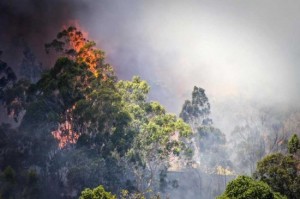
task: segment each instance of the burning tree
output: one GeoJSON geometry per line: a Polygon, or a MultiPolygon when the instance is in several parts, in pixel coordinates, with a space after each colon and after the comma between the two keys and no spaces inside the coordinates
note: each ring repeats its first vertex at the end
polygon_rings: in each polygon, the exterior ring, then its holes
{"type": "Polygon", "coordinates": [[[94,42],[85,39],[84,34],[73,27],[69,27],[58,34],[56,39],[45,46],[47,51],[53,50],[59,53],[59,57],[52,68],[43,73],[40,80],[35,83],[19,81],[14,84],[4,92],[11,92],[10,99],[5,101],[7,107],[13,105],[15,97],[21,102],[17,112],[25,112],[18,130],[21,135],[18,140],[22,143],[21,151],[24,155],[20,159],[18,168],[34,168],[38,178],[41,182],[39,188],[47,190],[41,198],[48,198],[77,197],[84,187],[95,187],[101,184],[109,190],[119,191],[124,188],[134,191],[138,190],[143,192],[149,188],[158,189],[160,171],[168,167],[170,156],[179,154],[184,147],[183,142],[173,139],[174,135],[188,136],[191,131],[189,126],[174,115],[166,113],[165,108],[156,102],[147,102],[147,96],[150,88],[146,82],[137,77],[130,81],[118,81],[111,66],[104,61],[104,53],[96,48],[94,42]],[[137,174],[134,179],[131,174],[137,174]]]}
{"type": "Polygon", "coordinates": [[[55,70],[51,70],[52,74],[49,74],[41,79],[38,84],[45,85],[47,90],[49,88],[46,84],[53,79],[58,79],[59,82],[54,83],[50,89],[52,90],[56,97],[59,97],[65,106],[65,111],[64,116],[65,120],[60,123],[58,129],[52,132],[55,138],[59,140],[59,145],[61,148],[65,146],[69,143],[75,143],[81,133],[86,133],[86,128],[89,126],[88,121],[84,124],[76,120],[80,117],[74,115],[73,111],[77,112],[78,116],[78,110],[82,108],[83,103],[92,102],[93,98],[90,94],[92,90],[95,94],[104,83],[104,81],[110,81],[112,84],[115,80],[114,73],[112,67],[108,64],[104,64],[104,52],[101,51],[95,48],[95,42],[87,40],[82,32],[77,30],[75,27],[70,27],[65,29],[57,34],[57,38],[50,43],[45,45],[47,53],[52,49],[62,54],[60,56],[67,56],[64,63],[56,65],[55,70]]]}

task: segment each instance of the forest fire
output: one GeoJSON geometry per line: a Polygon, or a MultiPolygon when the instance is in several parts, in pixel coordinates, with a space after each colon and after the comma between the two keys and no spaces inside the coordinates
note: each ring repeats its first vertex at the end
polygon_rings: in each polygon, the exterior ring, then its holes
{"type": "Polygon", "coordinates": [[[75,144],[77,141],[80,135],[80,133],[74,131],[73,128],[71,121],[72,121],[71,113],[75,108],[75,104],[72,108],[67,110],[67,116],[65,122],[59,124],[57,130],[51,132],[51,133],[53,136],[58,142],[58,147],[61,149],[65,147],[69,144],[75,144]]]}
{"type": "Polygon", "coordinates": [[[0,198],[79,199],[151,199],[167,198],[172,199],[229,199],[236,198],[279,199],[300,199],[300,85],[299,50],[296,45],[300,40],[295,33],[299,32],[300,2],[267,1],[240,1],[231,3],[218,1],[192,1],[187,4],[183,1],[139,1],[19,0],[0,0],[0,198]]]}
{"type": "MultiPolygon", "coordinates": [[[[57,38],[64,41],[64,44],[67,44],[67,47],[65,51],[66,54],[71,56],[78,63],[83,63],[87,65],[89,70],[97,77],[100,76],[98,72],[97,67],[99,67],[99,61],[104,58],[104,54],[102,51],[94,49],[95,43],[90,41],[86,39],[89,33],[82,31],[80,27],[76,21],[72,23],[76,26],[64,27],[63,31],[58,34],[57,38]],[[78,27],[79,31],[76,27],[78,27]]],[[[66,113],[66,118],[65,122],[59,124],[58,129],[51,132],[54,137],[59,143],[59,148],[61,149],[65,147],[69,144],[75,144],[79,137],[80,133],[74,131],[72,124],[72,118],[71,116],[72,112],[75,108],[76,104],[74,104],[72,108],[68,109],[66,113]]],[[[102,77],[104,81],[108,78],[103,73],[101,77],[102,77]]],[[[55,46],[55,41],[51,44],[55,46]]]]}
{"type": "Polygon", "coordinates": [[[58,145],[60,149],[64,148],[65,147],[69,144],[75,144],[77,141],[79,137],[79,135],[77,132],[73,131],[71,123],[67,121],[63,122],[65,123],[59,124],[59,125],[58,129],[52,132],[51,132],[55,139],[58,140],[59,144],[58,145]]]}
{"type": "Polygon", "coordinates": [[[87,39],[88,33],[82,30],[76,21],[75,22],[71,22],[72,26],[68,27],[64,26],[62,31],[58,33],[57,37],[52,42],[45,45],[47,54],[51,48],[58,52],[61,52],[63,56],[67,56],[78,63],[82,63],[86,65],[91,72],[97,77],[99,76],[99,68],[102,73],[100,77],[105,81],[107,79],[104,67],[101,67],[101,62],[104,58],[104,52],[95,48],[96,43],[87,39]]]}
{"type": "Polygon", "coordinates": [[[98,77],[97,66],[97,62],[103,58],[104,58],[104,54],[100,51],[93,49],[94,43],[86,39],[88,37],[88,33],[84,31],[82,31],[82,28],[75,21],[76,27],[81,30],[77,32],[77,28],[73,27],[65,28],[68,39],[71,49],[75,50],[77,57],[76,55],[76,60],[80,63],[84,63],[88,65],[90,71],[97,77],[98,77]]]}

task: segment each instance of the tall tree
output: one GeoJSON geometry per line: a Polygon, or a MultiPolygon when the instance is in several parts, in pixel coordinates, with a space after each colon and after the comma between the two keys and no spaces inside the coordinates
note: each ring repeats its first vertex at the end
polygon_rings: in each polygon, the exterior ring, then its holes
{"type": "Polygon", "coordinates": [[[224,147],[225,141],[225,135],[218,129],[212,126],[213,122],[210,116],[210,104],[208,98],[205,93],[205,90],[199,87],[194,86],[192,94],[192,100],[186,100],[182,108],[180,115],[180,117],[192,127],[194,134],[193,138],[190,141],[190,145],[194,150],[194,159],[198,165],[199,163],[204,170],[205,169],[213,168],[212,171],[218,166],[228,166],[228,161],[226,161],[226,152],[224,147]]]}
{"type": "Polygon", "coordinates": [[[175,115],[168,114],[160,104],[156,102],[147,102],[146,98],[150,88],[146,82],[135,76],[132,81],[122,81],[118,82],[118,88],[122,95],[124,105],[132,117],[131,127],[136,133],[134,138],[132,147],[127,154],[128,162],[131,166],[136,177],[136,180],[139,191],[144,192],[150,188],[157,190],[158,188],[159,173],[164,169],[168,168],[170,159],[172,155],[179,155],[184,148],[184,146],[178,137],[186,137],[191,134],[191,130],[189,126],[180,119],[177,119],[175,115]]]}
{"type": "Polygon", "coordinates": [[[212,120],[209,118],[210,110],[210,104],[207,97],[205,93],[205,90],[199,87],[194,86],[194,88],[192,94],[192,100],[186,100],[183,105],[182,110],[179,116],[186,122],[190,124],[193,129],[197,129],[199,126],[204,125],[208,125],[212,124],[212,120]]]}
{"type": "Polygon", "coordinates": [[[20,168],[31,167],[36,168],[42,180],[41,185],[47,188],[44,197],[50,196],[57,198],[59,193],[68,194],[68,187],[73,184],[76,193],[85,186],[94,186],[102,182],[109,187],[118,186],[117,182],[112,181],[117,178],[120,170],[112,154],[113,150],[124,155],[131,143],[130,138],[126,132],[126,126],[131,119],[121,106],[121,97],[115,87],[116,79],[111,66],[104,62],[104,53],[95,48],[95,43],[86,40],[80,31],[73,27],[71,27],[59,33],[56,40],[46,46],[49,49],[53,48],[63,53],[52,68],[43,74],[39,81],[31,84],[24,81],[19,81],[5,90],[4,101],[8,111],[14,113],[16,119],[23,110],[25,114],[18,129],[22,133],[18,140],[24,144],[22,149],[24,156],[18,159],[20,168]],[[80,171],[94,172],[105,168],[105,172],[100,172],[101,176],[80,172],[79,168],[85,168],[80,171]],[[74,183],[75,179],[80,180],[81,184],[74,183]],[[62,186],[54,185],[58,182],[62,183],[62,186]],[[95,181],[92,180],[94,176],[99,178],[95,181]],[[124,140],[128,140],[128,144],[126,145],[124,140]],[[106,173],[113,173],[107,177],[106,173]],[[83,167],[84,163],[89,164],[83,167]]]}

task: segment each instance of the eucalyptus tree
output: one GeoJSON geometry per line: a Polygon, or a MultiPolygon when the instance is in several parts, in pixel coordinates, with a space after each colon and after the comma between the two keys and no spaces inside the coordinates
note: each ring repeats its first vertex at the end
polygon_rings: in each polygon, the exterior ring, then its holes
{"type": "Polygon", "coordinates": [[[130,114],[132,120],[130,126],[135,133],[132,148],[127,153],[127,161],[136,177],[136,183],[139,191],[143,193],[151,188],[153,190],[158,190],[159,174],[161,171],[169,167],[170,161],[173,156],[177,156],[185,150],[185,144],[179,139],[188,137],[191,133],[190,127],[180,119],[177,119],[175,115],[168,114],[162,105],[157,102],[147,102],[147,95],[150,89],[149,85],[138,77],[134,77],[131,81],[119,81],[117,85],[118,89],[122,95],[122,99],[123,105],[130,114]]]}

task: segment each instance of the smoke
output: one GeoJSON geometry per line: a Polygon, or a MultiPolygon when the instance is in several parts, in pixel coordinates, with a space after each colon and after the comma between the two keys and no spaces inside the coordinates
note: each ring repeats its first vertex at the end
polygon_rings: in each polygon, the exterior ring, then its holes
{"type": "Polygon", "coordinates": [[[294,1],[285,2],[279,1],[191,1],[187,2],[179,1],[159,1],[143,2],[134,0],[124,1],[96,1],[86,0],[85,5],[86,10],[80,10],[76,13],[76,17],[89,33],[90,37],[97,42],[98,46],[106,52],[108,62],[113,65],[120,79],[130,79],[134,75],[138,75],[149,82],[151,87],[151,100],[160,101],[170,112],[179,113],[184,100],[188,99],[194,85],[204,88],[212,105],[212,117],[217,127],[227,134],[231,133],[234,127],[239,121],[239,112],[253,108],[270,107],[284,107],[297,106],[300,96],[300,90],[298,89],[300,72],[298,51],[299,15],[300,2],[294,1]]]}
{"type": "Polygon", "coordinates": [[[187,2],[177,1],[153,1],[149,2],[131,1],[122,2],[110,1],[104,1],[97,3],[93,1],[86,1],[89,13],[79,12],[78,18],[87,28],[90,34],[107,53],[108,59],[115,67],[120,78],[128,79],[133,75],[139,75],[150,82],[152,89],[152,98],[161,101],[171,112],[179,113],[183,100],[187,98],[194,85],[205,88],[210,99],[217,103],[231,99],[247,100],[271,104],[288,104],[296,102],[299,98],[299,90],[296,85],[299,84],[298,76],[300,71],[297,65],[298,58],[297,54],[299,40],[295,37],[299,31],[299,22],[296,20],[299,16],[297,9],[300,5],[295,1],[289,1],[289,4],[281,1],[222,2],[216,1],[191,1],[187,2]]]}
{"type": "MultiPolygon", "coordinates": [[[[204,88],[211,104],[214,126],[219,128],[229,136],[235,126],[241,124],[245,118],[252,117],[259,118],[257,111],[264,107],[274,110],[268,115],[270,126],[277,122],[270,116],[279,115],[283,112],[288,112],[299,105],[300,93],[298,86],[300,82],[299,52],[300,14],[300,2],[295,0],[288,1],[272,0],[233,1],[201,0],[182,1],[170,0],[162,1],[154,0],[150,1],[130,0],[123,1],[87,0],[0,0],[0,50],[4,50],[1,58],[18,72],[23,59],[23,51],[29,47],[31,52],[38,58],[37,62],[42,62],[44,69],[50,67],[53,60],[46,55],[44,49],[44,44],[52,40],[64,26],[75,20],[88,32],[91,40],[95,40],[98,46],[106,52],[107,62],[112,64],[115,69],[119,79],[130,79],[134,75],[138,75],[149,82],[151,87],[151,95],[150,99],[160,101],[170,112],[179,113],[185,100],[189,98],[194,85],[204,88]]],[[[268,128],[262,125],[262,131],[268,128]]],[[[285,120],[280,118],[280,122],[285,120]]]]}
{"type": "Polygon", "coordinates": [[[15,0],[4,0],[0,2],[0,49],[4,51],[2,59],[7,62],[15,68],[16,72],[18,72],[19,66],[22,59],[24,49],[29,48],[33,51],[34,55],[40,59],[39,61],[44,63],[45,67],[50,66],[48,57],[45,55],[44,44],[52,40],[56,35],[58,31],[62,29],[62,26],[68,23],[76,18],[76,13],[79,8],[84,12],[84,3],[80,3],[80,1],[56,0],[51,1],[43,0],[25,0],[21,1],[15,0]]]}
{"type": "Polygon", "coordinates": [[[178,113],[184,100],[188,97],[194,85],[205,88],[210,99],[218,103],[227,99],[238,98],[242,100],[271,101],[275,103],[293,103],[299,99],[300,93],[298,87],[300,70],[297,66],[299,39],[295,36],[299,34],[298,9],[300,5],[297,1],[284,2],[278,1],[260,1],[242,2],[228,1],[224,2],[214,1],[191,1],[187,2],[177,1],[159,1],[143,2],[134,0],[124,1],[78,1],[56,0],[52,1],[42,0],[9,1],[5,0],[0,2],[0,25],[1,29],[0,36],[1,47],[4,52],[3,57],[17,65],[16,54],[21,53],[15,50],[25,45],[29,45],[37,56],[42,57],[45,66],[49,61],[44,54],[43,45],[53,39],[58,31],[71,20],[77,20],[80,24],[107,54],[108,62],[113,64],[116,69],[118,76],[122,79],[129,79],[134,75],[139,75],[150,82],[152,89],[152,98],[161,101],[170,111],[178,113]]]}
{"type": "MultiPolygon", "coordinates": [[[[189,99],[194,85],[204,88],[211,103],[214,126],[221,129],[227,136],[227,140],[231,139],[230,135],[237,125],[242,125],[249,117],[256,122],[249,123],[264,136],[267,130],[266,146],[277,136],[276,131],[272,129],[275,124],[272,114],[268,115],[270,127],[254,125],[260,120],[260,115],[255,113],[265,107],[270,108],[277,118],[285,114],[295,107],[299,108],[298,102],[300,97],[299,83],[300,68],[298,64],[299,40],[297,36],[300,30],[299,13],[300,2],[294,1],[238,1],[158,1],[144,2],[132,0],[120,3],[115,1],[96,3],[89,2],[89,14],[80,13],[79,17],[99,46],[106,51],[109,63],[112,63],[120,79],[129,79],[133,75],[139,75],[150,83],[152,90],[151,99],[160,101],[170,112],[179,113],[185,99],[189,99]]],[[[255,142],[257,137],[248,137],[252,139],[247,145],[238,145],[228,141],[227,145],[231,150],[233,164],[239,163],[237,151],[241,151],[242,155],[246,155],[257,150],[250,142],[255,142]]],[[[236,164],[236,171],[250,172],[254,170],[241,164],[236,164]]],[[[251,159],[252,167],[265,154],[260,154],[251,159]]],[[[236,142],[242,143],[240,137],[234,137],[236,142]]],[[[277,137],[284,137],[280,133],[277,137]]],[[[203,183],[209,183],[204,179],[203,183]]]]}
{"type": "Polygon", "coordinates": [[[58,31],[71,20],[76,20],[107,55],[107,62],[113,65],[120,79],[130,79],[134,75],[139,75],[150,83],[152,90],[150,99],[160,101],[170,112],[179,113],[184,100],[188,98],[194,85],[204,88],[211,102],[213,118],[217,125],[223,130],[233,121],[233,113],[245,107],[259,104],[270,106],[294,106],[300,97],[299,83],[300,67],[298,67],[300,41],[298,37],[300,31],[299,12],[300,3],[296,1],[283,2],[279,1],[191,1],[187,2],[179,1],[155,1],[147,2],[135,0],[122,1],[60,0],[49,1],[45,0],[5,0],[0,2],[0,49],[4,52],[1,58],[18,72],[22,58],[22,52],[28,45],[43,64],[44,68],[51,66],[51,60],[44,52],[44,44],[52,40],[58,31]]]}
{"type": "Polygon", "coordinates": [[[0,49],[4,52],[1,58],[18,72],[23,58],[22,52],[28,47],[42,64],[43,68],[51,67],[53,60],[44,52],[44,44],[52,40],[63,26],[75,20],[88,32],[91,40],[95,40],[98,46],[106,52],[107,62],[112,64],[115,69],[119,79],[130,79],[134,75],[138,75],[149,82],[151,87],[150,100],[158,100],[170,111],[178,114],[184,101],[188,99],[194,85],[204,88],[212,106],[212,117],[217,127],[228,135],[233,129],[235,124],[239,123],[239,112],[253,108],[258,109],[265,106],[272,107],[296,107],[300,97],[299,83],[300,67],[298,67],[299,57],[299,34],[300,30],[299,13],[300,3],[296,1],[283,2],[279,1],[214,1],[153,1],[149,2],[134,0],[123,1],[61,0],[48,1],[44,0],[5,0],[0,2],[0,49]]]}

